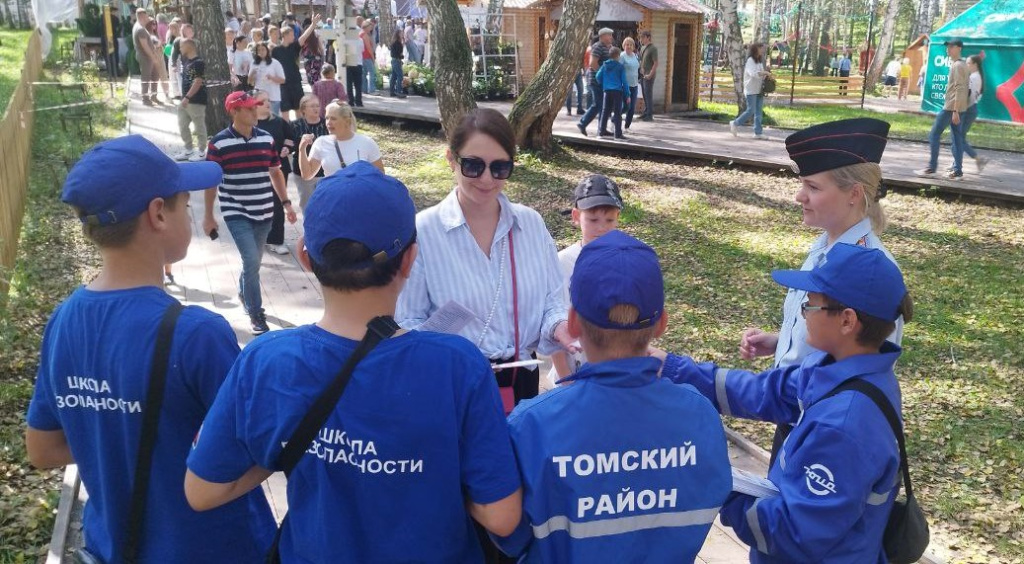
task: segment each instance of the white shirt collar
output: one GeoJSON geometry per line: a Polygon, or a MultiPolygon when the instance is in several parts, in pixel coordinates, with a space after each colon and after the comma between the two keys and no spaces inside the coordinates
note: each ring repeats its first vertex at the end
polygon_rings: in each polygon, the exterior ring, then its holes
{"type": "MultiPolygon", "coordinates": [[[[458,201],[456,187],[438,204],[439,217],[446,233],[466,223],[464,214],[458,201]]],[[[496,233],[501,233],[514,227],[522,228],[512,204],[505,194],[501,192],[498,196],[500,212],[496,233]]]]}

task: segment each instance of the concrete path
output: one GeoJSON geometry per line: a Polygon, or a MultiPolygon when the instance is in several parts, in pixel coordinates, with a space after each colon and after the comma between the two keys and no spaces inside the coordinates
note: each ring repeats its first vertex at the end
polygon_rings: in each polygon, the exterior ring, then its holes
{"type": "MultiPolygon", "coordinates": [[[[656,116],[654,122],[634,122],[624,142],[597,137],[598,123],[591,123],[588,128],[589,137],[582,136],[576,126],[578,116],[567,116],[562,109],[553,126],[553,135],[564,143],[633,152],[649,153],[740,164],[772,169],[789,169],[791,163],[785,150],[784,139],[792,132],[787,130],[765,129],[766,140],[753,140],[751,127],[741,127],[739,137],[731,136],[727,125],[709,121],[656,116]]],[[[964,164],[965,178],[958,181],[935,178],[918,178],[913,171],[927,166],[929,148],[927,144],[907,141],[889,141],[881,164],[886,185],[926,190],[935,185],[940,191],[1023,202],[1024,198],[1024,154],[981,149],[980,154],[991,159],[983,175],[977,175],[973,161],[964,164]]],[[[439,123],[439,115],[435,99],[413,96],[402,99],[374,95],[364,97],[364,107],[355,109],[357,114],[372,115],[400,120],[439,123]]],[[[940,153],[939,168],[943,170],[953,162],[948,145],[944,145],[940,153]]],[[[508,115],[512,102],[482,102],[481,106],[494,108],[508,115]]]]}
{"type": "MultiPolygon", "coordinates": [[[[248,320],[237,298],[237,281],[242,264],[228,231],[221,223],[219,240],[212,241],[201,231],[204,206],[202,193],[194,193],[190,203],[193,222],[193,238],[187,257],[172,268],[177,284],[168,287],[168,291],[186,305],[199,305],[223,315],[231,325],[242,346],[252,340],[248,320]]],[[[300,267],[293,254],[281,256],[267,253],[264,257],[261,275],[264,304],[272,330],[316,322],[322,308],[322,296],[315,278],[300,267]]],[[[137,82],[133,80],[133,88],[128,110],[129,132],[143,135],[172,154],[182,147],[178,134],[175,108],[168,106],[147,107],[141,104],[137,82]]],[[[731,530],[716,523],[697,561],[708,564],[723,564],[747,562],[747,547],[734,536],[731,530]]],[[[264,484],[264,489],[279,521],[287,511],[286,482],[283,474],[277,473],[264,484]]],[[[734,465],[764,475],[768,465],[730,443],[730,456],[734,465]]],[[[301,230],[301,220],[295,225],[286,225],[285,233],[286,245],[293,252],[301,230]]],[[[289,197],[298,202],[297,190],[292,180],[289,184],[289,197]]]]}

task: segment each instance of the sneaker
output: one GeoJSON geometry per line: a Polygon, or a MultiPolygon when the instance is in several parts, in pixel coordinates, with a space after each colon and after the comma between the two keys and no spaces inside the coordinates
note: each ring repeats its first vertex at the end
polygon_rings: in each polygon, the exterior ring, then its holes
{"type": "Polygon", "coordinates": [[[266,320],[266,316],[263,312],[250,317],[252,333],[255,335],[260,335],[269,331],[270,330],[266,320]]]}
{"type": "Polygon", "coordinates": [[[752,139],[763,140],[767,140],[768,138],[769,137],[763,134],[754,134],[752,139]]]}
{"type": "Polygon", "coordinates": [[[204,152],[199,150],[196,150],[188,157],[188,161],[193,162],[200,162],[205,160],[206,156],[204,152]]]}
{"type": "Polygon", "coordinates": [[[653,121],[653,117],[651,116],[643,116],[639,119],[641,119],[641,121],[649,122],[653,121]]]}
{"type": "Polygon", "coordinates": [[[185,161],[189,159],[195,153],[195,149],[185,149],[181,151],[170,156],[176,161],[185,161]]]}
{"type": "Polygon", "coordinates": [[[579,123],[577,123],[576,126],[583,136],[587,136],[586,127],[579,123]]]}
{"type": "Polygon", "coordinates": [[[282,244],[278,245],[272,244],[267,244],[266,247],[270,252],[280,255],[285,255],[289,254],[289,250],[286,246],[282,244]]]}
{"type": "Polygon", "coordinates": [[[730,131],[734,137],[738,137],[738,133],[736,124],[734,120],[730,121],[729,122],[729,127],[730,131]]]}
{"type": "Polygon", "coordinates": [[[611,137],[612,135],[612,133],[607,131],[599,131],[598,134],[601,137],[611,137]]]}
{"type": "Polygon", "coordinates": [[[622,135],[621,135],[614,136],[614,139],[619,140],[626,140],[627,138],[626,136],[622,135]]]}
{"type": "Polygon", "coordinates": [[[975,159],[975,161],[977,172],[980,175],[989,161],[989,159],[985,157],[980,156],[975,159]]]}
{"type": "Polygon", "coordinates": [[[945,175],[947,179],[952,180],[962,180],[963,178],[963,174],[962,172],[954,171],[950,171],[945,175]]]}
{"type": "Polygon", "coordinates": [[[914,171],[915,175],[919,177],[934,177],[936,173],[935,169],[929,168],[925,168],[914,171]]]}
{"type": "Polygon", "coordinates": [[[142,104],[146,106],[150,106],[150,107],[154,106],[154,102],[147,98],[142,99],[142,104]]]}

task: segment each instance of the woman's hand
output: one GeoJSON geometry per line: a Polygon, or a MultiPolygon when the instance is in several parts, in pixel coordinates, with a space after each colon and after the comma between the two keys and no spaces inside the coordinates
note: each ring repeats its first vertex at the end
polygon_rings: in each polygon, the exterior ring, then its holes
{"type": "Polygon", "coordinates": [[[280,154],[280,158],[285,159],[290,155],[290,151],[288,147],[282,147],[280,154]]]}
{"type": "Polygon", "coordinates": [[[746,360],[751,360],[758,357],[774,355],[778,344],[778,335],[774,333],[768,333],[756,328],[748,328],[743,332],[739,349],[742,358],[746,360]]]}
{"type": "Polygon", "coordinates": [[[554,340],[566,351],[571,354],[577,353],[580,349],[575,344],[575,339],[570,334],[568,330],[568,325],[566,321],[562,321],[557,324],[553,334],[554,340]]]}
{"type": "Polygon", "coordinates": [[[299,148],[302,149],[309,146],[315,139],[315,134],[303,134],[300,140],[299,148]]]}

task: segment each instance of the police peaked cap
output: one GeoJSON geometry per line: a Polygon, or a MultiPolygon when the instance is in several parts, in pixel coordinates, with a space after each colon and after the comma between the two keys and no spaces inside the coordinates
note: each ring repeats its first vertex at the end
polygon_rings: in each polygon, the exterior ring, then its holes
{"type": "Polygon", "coordinates": [[[819,124],[799,131],[786,138],[786,147],[790,157],[795,163],[794,170],[802,177],[855,164],[866,163],[879,163],[886,145],[890,124],[881,120],[869,118],[857,118],[819,124]]]}

